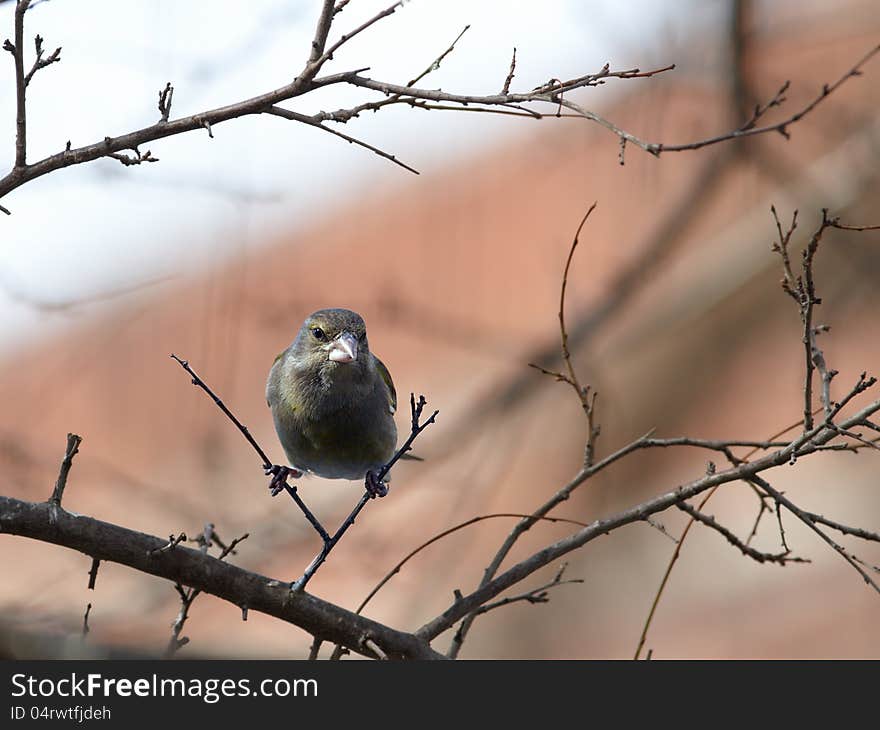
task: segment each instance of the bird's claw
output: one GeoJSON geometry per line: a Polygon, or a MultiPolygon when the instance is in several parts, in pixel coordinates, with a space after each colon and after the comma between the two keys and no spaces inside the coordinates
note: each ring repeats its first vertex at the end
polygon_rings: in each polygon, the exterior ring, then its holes
{"type": "Polygon", "coordinates": [[[295,479],[302,476],[302,472],[294,468],[278,465],[273,465],[266,469],[266,475],[272,475],[272,479],[269,485],[269,491],[271,496],[276,496],[288,486],[287,481],[288,477],[295,479]]]}
{"type": "Polygon", "coordinates": [[[382,497],[386,496],[389,490],[388,486],[378,479],[378,472],[371,470],[365,474],[365,487],[371,498],[382,497]]]}

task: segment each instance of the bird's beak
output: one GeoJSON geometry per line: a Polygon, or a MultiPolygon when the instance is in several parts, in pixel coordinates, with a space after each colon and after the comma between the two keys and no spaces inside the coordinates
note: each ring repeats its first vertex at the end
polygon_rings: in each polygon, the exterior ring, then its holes
{"type": "Polygon", "coordinates": [[[343,332],[331,345],[328,355],[328,359],[335,362],[344,363],[348,363],[357,359],[358,353],[358,342],[356,338],[348,332],[343,332]]]}

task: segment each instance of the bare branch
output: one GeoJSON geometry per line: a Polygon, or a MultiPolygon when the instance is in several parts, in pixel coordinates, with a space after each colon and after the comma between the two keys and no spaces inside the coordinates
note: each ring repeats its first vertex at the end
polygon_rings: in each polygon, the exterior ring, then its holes
{"type": "Polygon", "coordinates": [[[171,109],[174,89],[170,82],[167,82],[165,88],[159,91],[158,108],[161,116],[160,119],[161,122],[168,122],[171,109]]]}
{"type": "Polygon", "coordinates": [[[95,588],[97,575],[99,568],[100,564],[100,560],[97,558],[93,558],[91,566],[89,573],[89,580],[87,588],[90,590],[94,590],[95,588]]]}
{"type": "Polygon", "coordinates": [[[24,15],[30,3],[30,0],[17,0],[14,16],[14,44],[10,44],[8,40],[4,43],[4,48],[12,53],[14,58],[16,91],[16,125],[15,162],[12,174],[26,166],[26,107],[25,94],[26,86],[24,66],[24,15]]]}
{"type": "Polygon", "coordinates": [[[177,537],[170,535],[167,543],[161,547],[153,550],[150,554],[152,556],[172,550],[180,543],[188,539],[185,533],[181,532],[177,537]]]}
{"type": "Polygon", "coordinates": [[[272,106],[264,110],[265,113],[281,117],[286,119],[300,122],[312,126],[339,137],[349,142],[363,147],[413,173],[419,175],[419,171],[399,160],[393,155],[351,136],[323,125],[312,116],[305,115],[277,106],[272,106]]]}
{"type": "MultiPolygon", "coordinates": [[[[400,0],[387,7],[351,31],[342,35],[339,40],[324,51],[319,58],[309,65],[308,70],[304,73],[310,81],[320,69],[326,61],[332,59],[335,52],[346,43],[359,34],[381,20],[395,13],[403,4],[403,0],[400,0]]],[[[325,9],[326,7],[329,0],[325,0],[325,9]]]]}
{"type": "Polygon", "coordinates": [[[434,71],[438,70],[443,60],[454,50],[455,46],[458,42],[469,29],[471,25],[466,25],[446,50],[442,53],[424,70],[414,78],[407,82],[407,86],[411,87],[420,81],[425,77],[434,71]]]}
{"type": "Polygon", "coordinates": [[[82,639],[85,639],[90,630],[88,622],[89,616],[92,606],[93,605],[89,602],[83,617],[83,624],[81,634],[82,639]]]}
{"type": "MultiPolygon", "coordinates": [[[[841,76],[831,84],[824,84],[819,94],[806,105],[790,116],[777,123],[760,127],[755,126],[755,115],[741,128],[732,132],[695,142],[677,145],[653,144],[643,148],[657,156],[662,152],[694,150],[721,142],[773,132],[777,132],[788,139],[790,126],[798,122],[810,113],[823,101],[849,79],[861,75],[861,68],[880,51],[880,43],[872,48],[841,76]]],[[[789,86],[787,81],[774,98],[763,107],[757,107],[756,114],[762,108],[764,113],[770,108],[777,105],[785,97],[779,98],[789,86]]]]}
{"type": "Polygon", "coordinates": [[[752,475],[752,479],[780,505],[784,506],[793,514],[812,530],[859,573],[865,582],[880,595],[880,586],[866,573],[846,550],[821,530],[807,512],[803,511],[781,493],[777,491],[767,482],[757,475],[752,475]]]}
{"type": "MultiPolygon", "coordinates": [[[[532,519],[531,515],[516,513],[497,513],[478,516],[467,520],[437,534],[421,544],[409,553],[394,566],[379,582],[370,592],[356,609],[356,613],[360,614],[373,597],[388,583],[393,576],[400,572],[403,566],[418,554],[431,545],[448,536],[460,530],[488,519],[507,518],[532,519]]],[[[571,524],[586,527],[586,523],[564,518],[554,517],[540,517],[539,520],[554,523],[571,524]]]]}
{"type": "Polygon", "coordinates": [[[562,585],[573,584],[582,584],[586,581],[582,579],[574,579],[562,580],[562,576],[567,564],[564,564],[552,581],[543,585],[520,594],[502,599],[494,602],[485,604],[478,609],[476,614],[481,615],[491,611],[514,603],[523,602],[527,602],[533,604],[545,603],[549,602],[549,590],[562,585]]]}
{"type": "Polygon", "coordinates": [[[36,35],[35,40],[35,46],[36,58],[33,66],[29,72],[24,76],[24,85],[27,87],[35,73],[39,70],[56,62],[60,61],[61,47],[56,48],[47,58],[43,59],[43,49],[42,47],[43,39],[40,35],[36,35]]]}
{"type": "Polygon", "coordinates": [[[504,82],[501,93],[503,95],[509,94],[509,89],[515,74],[516,62],[516,48],[514,47],[508,74],[504,82]]]}
{"type": "Polygon", "coordinates": [[[849,526],[836,522],[816,513],[808,512],[803,513],[815,523],[823,524],[836,530],[844,534],[851,535],[869,541],[880,542],[880,533],[871,532],[863,529],[849,526]]]}
{"type": "Polygon", "coordinates": [[[77,454],[82,438],[76,434],[68,433],[67,438],[67,445],[65,455],[62,462],[53,492],[49,500],[50,503],[56,506],[60,506],[70,470],[71,469],[73,457],[77,454]]]}
{"type": "MultiPolygon", "coordinates": [[[[790,462],[793,456],[799,458],[817,452],[819,448],[838,436],[837,431],[819,425],[812,431],[801,435],[785,447],[747,463],[697,479],[607,518],[599,520],[521,561],[491,580],[484,583],[472,593],[457,600],[441,614],[421,627],[415,634],[421,638],[431,640],[492,598],[545,565],[605,534],[624,525],[636,522],[725,483],[748,480],[761,472],[790,462]]],[[[841,425],[847,429],[880,410],[880,399],[871,403],[841,425]]],[[[581,472],[579,479],[587,478],[581,472]]]]}
{"type": "Polygon", "coordinates": [[[713,516],[706,515],[696,509],[686,502],[680,502],[676,506],[697,521],[718,532],[745,555],[760,563],[769,562],[784,565],[791,562],[802,563],[809,563],[809,560],[797,557],[787,557],[791,554],[787,549],[782,553],[774,554],[757,551],[746,543],[741,541],[729,530],[715,520],[713,516]]]}
{"type": "Polygon", "coordinates": [[[61,510],[54,524],[50,523],[50,506],[46,503],[31,503],[0,495],[0,531],[67,547],[113,562],[212,594],[237,606],[248,606],[250,610],[268,614],[299,627],[311,634],[348,647],[361,654],[369,655],[368,650],[361,646],[362,637],[369,636],[390,656],[397,658],[443,658],[423,641],[408,633],[398,631],[355,614],[304,592],[291,595],[288,583],[256,574],[182,545],[172,550],[149,558],[148,551],[163,546],[168,541],[82,515],[72,515],[61,510]]]}
{"type": "Polygon", "coordinates": [[[567,370],[567,375],[550,371],[530,362],[530,366],[561,381],[568,383],[576,392],[587,419],[587,435],[584,458],[584,467],[588,468],[593,465],[595,454],[595,444],[600,432],[599,426],[594,424],[596,392],[591,392],[590,386],[582,386],[577,376],[571,360],[571,355],[568,345],[568,334],[565,322],[565,297],[569,272],[574,253],[578,245],[580,235],[584,225],[598,203],[594,202],[588,209],[579,224],[569,251],[564,270],[562,280],[558,315],[560,330],[562,357],[567,370]]]}
{"type": "Polygon", "coordinates": [[[315,64],[324,52],[331,25],[334,17],[336,13],[341,11],[345,3],[338,7],[334,7],[334,0],[324,0],[322,6],[313,40],[311,46],[308,65],[315,64]]]}
{"type": "Polygon", "coordinates": [[[136,147],[132,149],[135,153],[135,156],[128,155],[124,153],[110,153],[107,156],[118,161],[124,166],[128,167],[129,166],[139,165],[146,162],[156,162],[160,160],[152,156],[149,149],[145,153],[141,153],[136,147]]]}

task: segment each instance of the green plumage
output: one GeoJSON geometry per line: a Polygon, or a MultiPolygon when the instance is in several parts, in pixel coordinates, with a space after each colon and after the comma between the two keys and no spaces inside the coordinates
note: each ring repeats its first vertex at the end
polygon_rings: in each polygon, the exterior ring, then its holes
{"type": "Polygon", "coordinates": [[[357,313],[343,309],[326,309],[315,312],[306,319],[292,345],[275,360],[267,381],[266,396],[272,412],[277,434],[292,467],[327,478],[362,479],[368,471],[380,468],[395,453],[397,433],[393,416],[396,409],[396,394],[390,374],[382,362],[370,352],[363,320],[357,313]]]}

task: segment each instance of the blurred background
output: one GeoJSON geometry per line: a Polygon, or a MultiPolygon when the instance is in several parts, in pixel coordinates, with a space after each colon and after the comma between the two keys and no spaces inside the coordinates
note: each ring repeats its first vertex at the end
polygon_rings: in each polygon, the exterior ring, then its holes
{"type": "MultiPolygon", "coordinates": [[[[423,392],[441,416],[416,444],[425,461],[396,467],[390,498],[371,504],[310,584],[311,593],[352,609],[399,559],[433,534],[479,514],[532,511],[579,470],[586,433],[581,406],[568,388],[526,366],[535,360],[555,367],[559,285],[572,234],[589,203],[599,200],[572,266],[567,306],[579,376],[599,391],[600,457],[655,427],[658,435],[760,440],[798,421],[803,405],[799,313],[780,288],[771,202],[784,220],[801,211],[794,244],[801,248],[824,206],[849,223],[880,223],[880,59],[875,59],[783,137],[777,133],[655,158],[631,146],[621,167],[617,139],[594,123],[392,108],[354,120],[343,129],[418,168],[419,177],[319,131],[272,117],[251,117],[151,144],[160,162],[128,169],[108,159],[52,173],[3,198],[14,214],[0,221],[0,492],[22,499],[43,501],[51,493],[69,430],[84,436],[65,497],[65,507],[150,534],[198,534],[209,521],[226,541],[248,532],[232,562],[278,579],[295,579],[319,548],[318,539],[287,498],[269,499],[259,462],[240,435],[167,355],[186,357],[279,463],[283,458],[264,399],[265,376],[309,312],[327,305],[354,308],[366,318],[372,348],[390,368],[400,397],[423,392]]],[[[370,66],[372,78],[404,83],[434,60],[468,23],[472,27],[424,85],[467,93],[497,93],[517,47],[514,92],[601,69],[677,65],[674,72],[579,91],[573,98],[644,139],[675,144],[730,131],[791,79],[779,120],[804,106],[880,41],[880,6],[875,2],[716,1],[671,3],[445,1],[411,3],[346,46],[331,70],[370,66]]],[[[40,71],[28,90],[30,160],[154,123],[158,89],[175,84],[173,117],[235,101],[287,83],[306,60],[318,2],[185,3],[96,0],[84,3],[41,2],[27,14],[26,34],[63,47],[62,62],[40,71]]],[[[703,527],[692,529],[644,645],[657,657],[876,657],[880,654],[879,599],[836,554],[789,519],[788,544],[811,565],[758,565],[703,527]]],[[[102,563],[95,591],[87,591],[88,556],[5,535],[0,538],[0,643],[13,656],[161,654],[180,603],[172,584],[119,566],[102,563]],[[82,614],[90,601],[90,634],[81,641],[82,614]]],[[[571,555],[566,575],[586,582],[555,589],[547,605],[510,605],[476,621],[461,657],[630,658],[674,544],[645,523],[625,527],[571,555]]],[[[864,371],[880,371],[880,234],[827,232],[817,258],[818,318],[833,327],[822,339],[838,396],[864,371]]],[[[427,548],[378,594],[364,614],[411,631],[447,607],[455,590],[471,591],[514,520],[481,522],[427,548]]],[[[873,531],[880,529],[880,460],[869,452],[822,455],[766,475],[802,507],[873,531]]],[[[203,595],[193,603],[180,656],[304,658],[312,637],[292,626],[203,595]]],[[[629,457],[584,486],[554,514],[584,522],[607,515],[705,473],[707,454],[680,450],[629,457]]],[[[307,478],[300,491],[327,526],[340,523],[361,494],[356,483],[307,478]]],[[[759,507],[746,484],[722,488],[705,510],[745,538],[759,507]]],[[[11,57],[0,64],[0,170],[10,169],[14,154],[14,88],[11,57]]],[[[377,98],[363,92],[308,94],[293,107],[308,114],[377,98]]],[[[514,561],[568,533],[564,524],[534,527],[510,557],[514,561]]],[[[356,0],[336,20],[333,37],[376,13],[384,3],[356,0]]],[[[776,520],[763,520],[754,545],[778,552],[776,520]]],[[[12,2],[0,3],[0,36],[12,35],[12,2]]],[[[880,564],[880,545],[853,544],[860,559],[880,564]]],[[[674,535],[685,525],[680,513],[658,519],[674,535]]],[[[549,566],[522,589],[550,581],[558,566],[549,566]]],[[[408,408],[401,408],[398,429],[407,432],[408,408]]]]}

